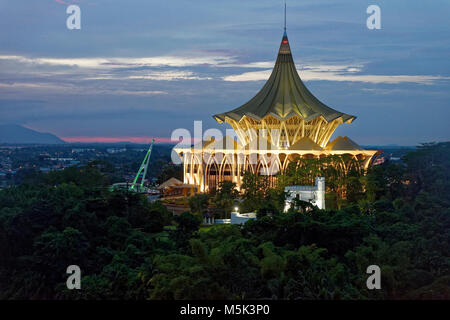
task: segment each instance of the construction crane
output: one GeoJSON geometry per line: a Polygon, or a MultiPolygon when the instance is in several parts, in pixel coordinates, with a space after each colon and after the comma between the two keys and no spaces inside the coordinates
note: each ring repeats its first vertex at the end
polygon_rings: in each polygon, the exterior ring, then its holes
{"type": "Polygon", "coordinates": [[[145,189],[144,184],[147,171],[149,163],[153,145],[155,140],[153,138],[151,144],[136,176],[130,188],[131,192],[132,191],[142,192],[145,189]],[[139,184],[138,182],[138,181],[142,172],[141,182],[139,184]]]}
{"type": "Polygon", "coordinates": [[[127,182],[121,183],[117,183],[112,185],[112,189],[126,189],[130,191],[142,193],[147,191],[147,189],[144,185],[145,179],[147,172],[150,159],[152,151],[153,145],[155,141],[156,140],[152,139],[152,142],[147,152],[145,157],[142,162],[137,174],[135,178],[131,184],[127,182]],[[139,181],[140,178],[140,183],[139,181]]]}

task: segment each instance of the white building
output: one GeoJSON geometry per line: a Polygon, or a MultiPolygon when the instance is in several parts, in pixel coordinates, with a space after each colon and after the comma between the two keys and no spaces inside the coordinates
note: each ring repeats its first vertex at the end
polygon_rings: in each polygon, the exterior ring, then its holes
{"type": "Polygon", "coordinates": [[[233,224],[245,224],[247,221],[252,219],[256,219],[256,213],[252,212],[253,213],[243,213],[241,214],[237,212],[232,212],[231,215],[230,223],[233,224]]]}
{"type": "Polygon", "coordinates": [[[316,177],[314,186],[291,186],[285,187],[285,192],[287,192],[284,211],[287,212],[290,207],[293,200],[297,198],[297,199],[308,202],[316,206],[320,209],[325,209],[325,177],[316,177]]]}
{"type": "Polygon", "coordinates": [[[231,212],[231,218],[229,219],[224,219],[204,218],[203,224],[245,224],[248,220],[255,219],[256,219],[256,213],[252,212],[250,213],[245,213],[231,212]]]}

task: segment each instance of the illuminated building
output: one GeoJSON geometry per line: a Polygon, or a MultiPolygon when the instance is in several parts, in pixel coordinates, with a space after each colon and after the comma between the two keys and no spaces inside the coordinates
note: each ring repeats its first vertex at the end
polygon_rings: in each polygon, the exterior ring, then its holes
{"type": "MultiPolygon", "coordinates": [[[[238,140],[228,136],[220,140],[216,139],[205,140],[189,148],[174,148],[183,161],[184,171],[184,183],[198,186],[201,192],[206,192],[217,187],[221,181],[229,180],[235,182],[238,188],[242,183],[242,178],[245,171],[271,176],[271,184],[276,180],[276,175],[284,172],[290,162],[298,158],[317,158],[333,155],[349,155],[351,159],[355,159],[363,169],[367,169],[377,150],[365,150],[347,137],[339,137],[330,142],[330,138],[338,126],[345,123],[352,123],[357,117],[340,112],[327,106],[317,99],[307,88],[297,72],[291,52],[286,30],[283,36],[274,68],[269,78],[261,90],[248,102],[237,108],[214,116],[219,123],[228,123],[233,128],[238,140]]],[[[347,165],[344,160],[341,165],[345,171],[347,165]]]]}

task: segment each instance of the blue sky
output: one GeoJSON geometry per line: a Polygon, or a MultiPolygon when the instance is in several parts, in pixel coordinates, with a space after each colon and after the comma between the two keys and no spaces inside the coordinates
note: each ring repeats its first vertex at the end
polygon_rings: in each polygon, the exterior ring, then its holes
{"type": "MultiPolygon", "coordinates": [[[[240,106],[256,94],[268,76],[275,60],[283,32],[283,1],[235,1],[199,0],[193,1],[107,0],[0,0],[0,123],[17,123],[41,131],[50,132],[62,137],[114,138],[127,137],[169,137],[175,128],[193,129],[193,120],[202,120],[204,127],[229,128],[215,122],[211,116],[240,106]],[[81,9],[81,30],[67,30],[66,25],[68,4],[78,4],[81,9]]],[[[391,144],[412,145],[422,142],[450,140],[450,23],[450,0],[419,1],[303,0],[288,1],[287,24],[289,40],[300,76],[316,97],[331,107],[358,117],[354,123],[340,126],[333,135],[347,135],[360,144],[379,145],[391,144]],[[381,7],[381,30],[369,30],[366,26],[366,9],[371,3],[381,7]]]]}

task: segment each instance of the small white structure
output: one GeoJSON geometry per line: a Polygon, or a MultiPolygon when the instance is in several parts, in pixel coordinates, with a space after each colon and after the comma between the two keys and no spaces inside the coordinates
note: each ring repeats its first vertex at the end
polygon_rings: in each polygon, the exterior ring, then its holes
{"type": "Polygon", "coordinates": [[[237,212],[231,212],[231,218],[229,219],[215,219],[214,222],[216,224],[245,224],[248,220],[255,219],[256,219],[256,213],[252,212],[253,213],[243,213],[241,214],[237,212]]]}
{"type": "Polygon", "coordinates": [[[214,222],[214,224],[230,224],[231,219],[215,219],[214,222]]]}
{"type": "Polygon", "coordinates": [[[325,209],[325,177],[316,177],[314,186],[291,186],[285,187],[284,191],[288,193],[285,203],[285,207],[284,211],[287,212],[290,207],[292,202],[296,198],[303,201],[306,201],[316,206],[320,209],[325,209]]]}
{"type": "Polygon", "coordinates": [[[230,223],[233,224],[245,224],[247,221],[252,219],[256,219],[256,213],[252,212],[253,213],[243,213],[241,214],[237,212],[232,212],[231,215],[230,223]]]}

